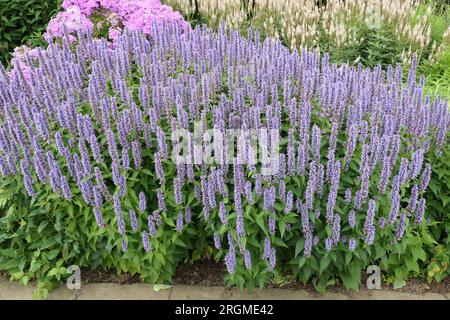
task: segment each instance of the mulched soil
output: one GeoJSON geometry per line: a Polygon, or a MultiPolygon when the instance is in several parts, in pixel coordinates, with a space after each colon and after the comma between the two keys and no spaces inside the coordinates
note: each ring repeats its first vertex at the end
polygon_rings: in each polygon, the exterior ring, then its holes
{"type": "Polygon", "coordinates": [[[81,268],[81,277],[85,283],[109,283],[126,284],[130,284],[141,283],[139,275],[133,275],[126,273],[122,273],[118,275],[115,271],[105,270],[100,269],[92,270],[85,268],[81,268]]]}
{"type": "Polygon", "coordinates": [[[178,267],[173,280],[174,285],[195,285],[216,286],[220,286],[224,284],[223,276],[224,274],[224,268],[223,264],[214,262],[213,260],[204,259],[195,262],[191,264],[183,264],[178,267]]]}
{"type": "MultiPolygon", "coordinates": [[[[188,264],[183,264],[179,266],[174,276],[173,281],[174,285],[224,286],[224,265],[211,260],[204,259],[188,264]]],[[[81,272],[84,283],[106,283],[129,284],[142,283],[138,275],[132,275],[125,273],[119,275],[115,272],[108,270],[96,269],[98,270],[91,270],[83,268],[81,272]]],[[[434,282],[430,284],[423,280],[419,279],[412,279],[408,280],[405,286],[398,291],[419,294],[430,292],[439,293],[450,293],[450,276],[439,283],[434,282]]],[[[298,289],[306,290],[312,294],[317,295],[316,291],[312,285],[305,285],[296,280],[279,284],[275,283],[270,284],[269,287],[275,288],[298,289]]],[[[341,283],[327,288],[328,292],[345,294],[349,292],[341,283]]],[[[7,279],[9,278],[5,272],[0,272],[0,279],[7,279]]],[[[393,289],[392,286],[382,283],[382,289],[393,289]]],[[[367,279],[367,275],[363,273],[361,283],[365,284],[367,279]]]]}
{"type": "MultiPolygon", "coordinates": [[[[173,281],[173,285],[189,285],[212,286],[223,286],[224,265],[211,260],[204,259],[188,264],[183,264],[179,266],[174,276],[173,281]]],[[[87,282],[93,283],[98,282],[102,282],[126,284],[140,283],[139,275],[131,276],[127,274],[118,275],[114,272],[97,270],[93,271],[87,270],[82,270],[83,279],[87,282]]],[[[412,279],[408,280],[405,287],[399,289],[399,291],[418,294],[429,292],[442,293],[450,293],[450,276],[439,283],[434,282],[430,284],[421,279],[412,279]]],[[[317,292],[311,284],[306,285],[294,279],[293,281],[280,284],[275,283],[269,284],[269,287],[276,288],[294,289],[298,290],[301,289],[305,290],[317,296],[317,292]]],[[[350,292],[341,284],[327,287],[328,292],[345,294],[350,292]]],[[[392,286],[382,283],[382,289],[393,290],[392,286]]],[[[365,284],[368,276],[363,273],[361,283],[365,284]]]]}

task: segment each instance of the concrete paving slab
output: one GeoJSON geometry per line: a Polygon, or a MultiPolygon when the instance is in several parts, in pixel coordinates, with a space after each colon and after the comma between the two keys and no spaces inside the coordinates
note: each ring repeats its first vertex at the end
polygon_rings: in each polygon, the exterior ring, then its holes
{"type": "MultiPolygon", "coordinates": [[[[246,289],[242,292],[236,288],[228,288],[217,286],[186,286],[180,285],[166,290],[154,291],[152,285],[140,284],[123,285],[110,283],[91,283],[85,285],[78,291],[70,290],[63,286],[49,293],[48,300],[167,300],[183,300],[196,299],[215,300],[219,299],[226,300],[343,300],[356,300],[450,300],[450,293],[441,294],[431,292],[419,294],[393,290],[372,290],[362,289],[357,292],[351,291],[343,293],[326,292],[325,294],[319,294],[311,293],[305,290],[279,289],[268,288],[261,290],[256,290],[250,294],[246,289]]],[[[18,282],[11,282],[6,279],[0,279],[0,300],[32,300],[36,286],[33,282],[25,286],[18,282]]]]}
{"type": "Polygon", "coordinates": [[[77,294],[77,290],[71,290],[64,286],[61,287],[56,289],[50,292],[48,296],[48,300],[76,300],[78,295],[77,294]]]}
{"type": "Polygon", "coordinates": [[[16,281],[12,282],[8,280],[0,280],[0,300],[33,300],[33,295],[35,288],[34,283],[30,283],[26,286],[16,281]]]}
{"type": "Polygon", "coordinates": [[[309,300],[313,298],[313,296],[305,290],[276,289],[270,289],[256,290],[250,294],[249,292],[245,290],[242,292],[236,288],[226,289],[226,295],[223,299],[236,300],[309,300]]]}
{"type": "Polygon", "coordinates": [[[173,287],[170,296],[170,300],[198,299],[213,300],[222,299],[226,299],[226,290],[224,287],[214,286],[189,286],[180,285],[173,287]]]}
{"type": "Polygon", "coordinates": [[[327,292],[326,293],[314,295],[312,295],[313,299],[320,300],[349,300],[349,299],[348,295],[339,293],[327,292]]]}
{"type": "Polygon", "coordinates": [[[87,284],[81,287],[77,300],[168,300],[170,295],[171,289],[157,291],[153,290],[152,286],[145,284],[141,284],[123,285],[111,283],[102,283],[96,284],[90,283],[92,284],[87,284]]]}
{"type": "Polygon", "coordinates": [[[380,290],[362,290],[349,296],[350,299],[355,300],[445,300],[445,296],[440,294],[431,292],[423,294],[417,294],[404,292],[400,291],[380,290]]]}

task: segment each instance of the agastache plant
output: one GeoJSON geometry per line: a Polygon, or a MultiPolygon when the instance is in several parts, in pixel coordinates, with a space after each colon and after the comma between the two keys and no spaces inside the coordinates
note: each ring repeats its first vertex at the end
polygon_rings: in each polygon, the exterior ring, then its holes
{"type": "MultiPolygon", "coordinates": [[[[316,52],[289,50],[281,42],[269,39],[263,42],[258,32],[250,30],[246,37],[221,25],[216,33],[206,27],[186,28],[177,24],[153,22],[151,30],[159,30],[152,36],[138,30],[126,29],[116,40],[116,46],[110,47],[105,39],[94,39],[91,34],[79,32],[70,41],[55,41],[40,51],[39,58],[29,68],[29,82],[17,68],[7,77],[0,75],[0,170],[3,176],[19,177],[25,194],[39,198],[44,189],[64,200],[84,203],[92,212],[99,226],[117,228],[118,243],[125,252],[136,244],[125,240],[133,231],[141,235],[140,248],[151,255],[162,232],[173,232],[182,239],[191,228],[201,228],[212,240],[230,275],[240,272],[240,264],[247,269],[263,266],[268,273],[276,271],[279,239],[294,236],[304,240],[299,248],[305,257],[338,249],[347,238],[346,250],[353,251],[364,245],[371,246],[378,237],[384,236],[399,242],[408,230],[426,219],[426,201],[423,197],[432,173],[426,155],[442,148],[449,129],[448,104],[439,98],[424,104],[423,83],[408,82],[406,87],[379,68],[371,70],[356,66],[330,64],[328,54],[321,56],[316,52]],[[214,128],[222,132],[230,128],[246,132],[244,154],[260,153],[248,147],[252,129],[274,130],[282,136],[276,166],[279,170],[270,175],[262,172],[266,163],[225,162],[173,163],[171,156],[175,144],[170,135],[181,128],[189,133],[184,136],[195,151],[190,159],[202,154],[208,144],[204,135],[196,140],[188,131],[199,123],[203,131],[214,128]],[[390,207],[378,211],[380,198],[390,207]],[[403,208],[405,200],[409,200],[408,208],[403,208]],[[329,229],[329,235],[319,231],[329,229]],[[410,215],[415,223],[409,223],[410,215]]],[[[277,142],[269,134],[260,139],[269,146],[277,142]]],[[[228,137],[218,145],[232,144],[228,137]]]]}

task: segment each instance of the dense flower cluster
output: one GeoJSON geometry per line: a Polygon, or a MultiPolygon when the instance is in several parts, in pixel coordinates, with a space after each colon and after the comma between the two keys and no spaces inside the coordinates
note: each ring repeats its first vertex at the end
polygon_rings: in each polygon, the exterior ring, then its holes
{"type": "MultiPolygon", "coordinates": [[[[0,169],[3,176],[22,176],[24,188],[30,197],[37,197],[47,186],[69,202],[79,196],[91,207],[99,226],[104,227],[105,216],[113,212],[123,251],[128,249],[127,232],[140,232],[144,250],[151,253],[165,216],[171,217],[174,230],[180,233],[193,221],[214,228],[214,246],[226,251],[225,262],[229,273],[235,273],[237,261],[243,260],[248,270],[259,261],[265,261],[268,272],[275,269],[277,257],[274,239],[283,233],[278,222],[286,215],[295,214],[296,220],[285,227],[286,232],[298,232],[305,240],[303,255],[308,256],[320,247],[328,251],[343,244],[352,252],[359,246],[372,244],[379,230],[391,230],[391,241],[401,241],[409,225],[422,223],[427,205],[422,193],[427,187],[431,168],[425,161],[425,154],[438,150],[445,144],[450,125],[447,101],[423,97],[423,81],[416,83],[414,61],[405,87],[402,83],[402,68],[372,69],[330,64],[328,56],[306,51],[291,51],[278,41],[261,41],[258,33],[250,30],[247,38],[222,26],[217,34],[205,27],[185,30],[178,24],[162,24],[160,32],[149,39],[141,31],[127,30],[118,38],[117,47],[111,49],[105,39],[94,40],[89,33],[79,33],[75,47],[67,41],[50,44],[48,48],[40,51],[28,66],[31,70],[29,82],[18,67],[8,76],[0,66],[0,169]],[[262,175],[258,164],[211,165],[174,164],[170,161],[171,141],[166,136],[178,127],[191,129],[194,121],[200,121],[204,129],[211,126],[218,130],[263,128],[280,130],[287,143],[280,150],[279,169],[276,175],[262,175]],[[252,220],[247,211],[250,206],[264,213],[264,249],[258,257],[246,247],[247,230],[252,220]],[[135,172],[154,171],[155,191],[130,190],[135,172]],[[130,211],[123,211],[123,205],[130,194],[138,195],[138,205],[130,211]],[[390,208],[381,208],[378,200],[388,197],[390,208]],[[202,207],[202,215],[190,210],[194,207],[202,207]],[[329,234],[318,233],[329,225],[329,234]]],[[[86,15],[99,1],[86,1],[80,7],[86,15]]]]}
{"type": "Polygon", "coordinates": [[[65,35],[66,31],[68,33],[71,41],[74,41],[75,37],[74,35],[69,35],[79,31],[84,32],[91,32],[93,29],[93,24],[86,15],[83,14],[78,6],[74,5],[67,8],[67,10],[59,13],[48,23],[46,34],[45,32],[44,37],[47,41],[51,41],[54,38],[60,38],[65,35]]]}
{"type": "Polygon", "coordinates": [[[61,38],[68,31],[69,37],[73,42],[77,31],[88,32],[94,29],[98,31],[106,29],[109,39],[116,43],[120,34],[124,27],[130,30],[140,30],[147,34],[152,34],[152,28],[155,24],[159,26],[165,21],[169,21],[180,24],[184,29],[188,26],[178,12],[173,11],[171,7],[164,5],[158,0],[64,0],[62,6],[65,10],[52,19],[49,23],[46,34],[43,36],[49,41],[55,38],[61,38]]]}

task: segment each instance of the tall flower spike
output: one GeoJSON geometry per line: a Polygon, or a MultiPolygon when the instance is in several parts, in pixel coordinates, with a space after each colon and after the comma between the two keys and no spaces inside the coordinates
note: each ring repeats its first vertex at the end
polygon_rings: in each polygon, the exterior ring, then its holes
{"type": "Polygon", "coordinates": [[[421,224],[424,218],[425,208],[426,204],[426,200],[425,198],[421,198],[419,202],[419,203],[416,214],[414,223],[417,224],[421,224]]]}
{"type": "Polygon", "coordinates": [[[420,191],[424,193],[427,188],[430,180],[431,174],[431,165],[428,163],[427,163],[424,170],[423,171],[420,181],[420,191]]]}
{"type": "Polygon", "coordinates": [[[130,219],[132,228],[135,233],[138,229],[138,222],[136,214],[134,210],[132,208],[129,212],[130,219]]]}
{"type": "Polygon", "coordinates": [[[146,208],[146,198],[144,193],[142,192],[140,192],[139,195],[139,210],[141,213],[145,212],[146,208]]]}
{"type": "Polygon", "coordinates": [[[148,232],[144,231],[142,233],[142,240],[144,249],[147,253],[152,251],[152,247],[147,233],[148,232]]]}
{"type": "Polygon", "coordinates": [[[166,210],[165,200],[164,195],[161,189],[158,189],[157,193],[158,203],[159,210],[162,212],[166,210]]]}
{"type": "Polygon", "coordinates": [[[113,196],[114,208],[116,215],[118,223],[118,229],[119,233],[123,236],[125,235],[125,222],[123,218],[122,211],[119,198],[118,195],[113,196]]]}
{"type": "Polygon", "coordinates": [[[176,224],[176,228],[177,232],[181,232],[183,228],[183,216],[182,212],[179,212],[177,217],[176,224]]]}
{"type": "Polygon", "coordinates": [[[157,232],[154,220],[154,215],[149,215],[148,218],[148,223],[149,233],[152,238],[154,238],[156,236],[157,232]]]}
{"type": "Polygon", "coordinates": [[[185,220],[188,225],[190,223],[192,219],[191,214],[191,210],[189,206],[190,205],[186,205],[185,210],[185,220]]]}
{"type": "Polygon", "coordinates": [[[135,169],[138,170],[141,166],[142,159],[141,146],[140,142],[136,141],[133,141],[132,144],[132,148],[134,163],[135,169]]]}

